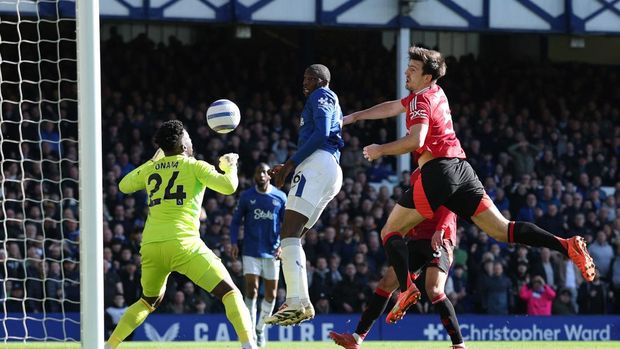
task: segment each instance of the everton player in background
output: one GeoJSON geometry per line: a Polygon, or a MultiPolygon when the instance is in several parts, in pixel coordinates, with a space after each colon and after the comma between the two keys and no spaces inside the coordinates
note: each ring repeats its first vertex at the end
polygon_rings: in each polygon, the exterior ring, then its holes
{"type": "Polygon", "coordinates": [[[258,346],[263,348],[266,344],[264,331],[266,318],[271,315],[274,307],[280,269],[280,230],[286,202],[286,194],[270,184],[269,167],[266,163],[261,163],[256,166],[254,173],[254,179],[255,185],[241,193],[239,201],[234,213],[231,226],[232,257],[236,259],[239,254],[238,240],[240,227],[243,226],[242,255],[243,272],[246,286],[245,302],[250,312],[255,330],[258,346]],[[258,323],[256,321],[258,293],[260,278],[264,278],[265,288],[258,323]]]}

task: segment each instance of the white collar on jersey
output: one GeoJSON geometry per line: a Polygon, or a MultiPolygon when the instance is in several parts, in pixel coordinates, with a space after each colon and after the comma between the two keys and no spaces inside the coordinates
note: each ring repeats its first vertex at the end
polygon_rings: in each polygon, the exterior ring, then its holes
{"type": "Polygon", "coordinates": [[[419,95],[425,92],[430,89],[430,88],[434,86],[434,84],[432,84],[416,92],[412,92],[414,93],[412,94],[419,95]]]}

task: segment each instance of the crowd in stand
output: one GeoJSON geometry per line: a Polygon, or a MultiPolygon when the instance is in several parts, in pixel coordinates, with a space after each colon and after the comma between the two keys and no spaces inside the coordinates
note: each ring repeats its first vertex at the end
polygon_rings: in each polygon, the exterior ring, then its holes
{"type": "MultiPolygon", "coordinates": [[[[565,256],[546,250],[496,242],[464,219],[459,221],[453,267],[445,290],[459,313],[552,315],[620,313],[620,84],[617,67],[521,62],[491,62],[467,56],[458,59],[449,58],[447,76],[440,81],[450,100],[455,129],[472,164],[496,205],[506,217],[533,222],[562,237],[584,235],[600,275],[591,283],[584,283],[578,270],[565,256]]],[[[295,52],[278,45],[227,42],[226,51],[222,39],[211,37],[196,45],[182,45],[172,38],[169,45],[155,45],[143,36],[127,44],[114,35],[102,45],[103,82],[104,240],[105,305],[112,319],[141,296],[139,243],[147,213],[146,194],[122,195],[117,186],[122,177],[154,154],[153,133],[163,120],[180,119],[193,139],[196,157],[214,164],[221,153],[236,152],[240,157],[238,193],[252,185],[252,171],[260,160],[272,165],[284,162],[295,150],[300,112],[304,102],[300,89],[304,65],[295,52]],[[242,108],[242,124],[229,135],[217,135],[206,126],[205,113],[209,103],[218,98],[230,98],[242,108]]],[[[41,145],[25,143],[18,149],[4,149],[3,179],[36,178],[44,181],[4,182],[2,220],[1,277],[10,281],[1,292],[8,310],[20,312],[27,289],[26,308],[30,312],[79,310],[79,277],[77,187],[77,150],[75,142],[58,141],[71,136],[56,122],[41,123],[41,145]],[[22,197],[34,198],[21,204],[22,197]],[[17,161],[5,161],[12,155],[17,161]]],[[[395,119],[361,122],[344,128],[341,163],[345,177],[343,187],[305,239],[310,291],[317,313],[359,313],[387,267],[379,233],[389,213],[409,184],[409,173],[395,173],[393,157],[369,164],[362,156],[363,145],[388,142],[395,138],[395,119]],[[370,185],[396,176],[401,182],[393,186],[370,185]]],[[[338,50],[337,56],[314,57],[331,68],[334,89],[345,114],[394,97],[393,54],[380,46],[338,50]]],[[[224,262],[236,284],[244,291],[241,261],[232,258],[229,228],[237,197],[206,192],[199,235],[224,262]]],[[[158,312],[181,313],[223,312],[223,305],[184,277],[175,274],[169,278],[166,297],[158,312]]],[[[46,110],[33,105],[14,106],[2,103],[3,114],[37,120],[46,110]]],[[[417,313],[434,311],[425,297],[416,306],[417,313]]],[[[65,118],[75,118],[75,110],[68,106],[59,107],[65,118]]],[[[37,124],[21,123],[22,127],[37,131],[37,124]]],[[[284,301],[284,289],[279,289],[278,302],[284,301]]]]}

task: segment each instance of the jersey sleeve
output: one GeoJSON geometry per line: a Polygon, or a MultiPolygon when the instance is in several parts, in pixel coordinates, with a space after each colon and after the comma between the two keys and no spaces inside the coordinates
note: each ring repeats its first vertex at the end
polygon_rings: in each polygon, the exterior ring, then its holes
{"type": "Polygon", "coordinates": [[[336,114],[336,100],[331,96],[323,91],[321,93],[313,94],[312,98],[309,102],[311,103],[312,115],[314,123],[314,128],[313,132],[309,138],[298,150],[292,157],[291,159],[295,164],[299,164],[305,159],[322,146],[329,136],[330,132],[330,127],[332,119],[336,114]]]}
{"type": "Polygon", "coordinates": [[[235,192],[238,186],[237,167],[235,166],[231,167],[229,171],[223,174],[219,173],[214,166],[204,161],[200,160],[194,164],[194,172],[197,179],[204,185],[209,188],[222,194],[229,195],[235,192]]]}
{"type": "Polygon", "coordinates": [[[423,96],[415,96],[411,101],[408,110],[407,117],[411,126],[422,123],[425,124],[429,124],[429,120],[431,115],[430,104],[427,98],[423,96]]]}
{"type": "Polygon", "coordinates": [[[456,215],[451,211],[444,206],[440,206],[435,213],[438,217],[436,226],[435,231],[444,230],[444,236],[448,237],[456,233],[456,215]]]}
{"type": "Polygon", "coordinates": [[[407,110],[409,110],[408,106],[409,106],[412,96],[411,94],[405,97],[400,100],[402,106],[407,110]]]}
{"type": "Polygon", "coordinates": [[[238,240],[239,230],[240,227],[243,222],[247,208],[247,196],[244,192],[240,198],[236,208],[235,208],[232,219],[230,229],[230,238],[232,244],[236,244],[238,240]]]}
{"type": "Polygon", "coordinates": [[[130,194],[135,192],[146,188],[146,182],[144,176],[146,167],[152,164],[153,162],[151,159],[123,177],[119,184],[119,190],[126,194],[130,194]]]}

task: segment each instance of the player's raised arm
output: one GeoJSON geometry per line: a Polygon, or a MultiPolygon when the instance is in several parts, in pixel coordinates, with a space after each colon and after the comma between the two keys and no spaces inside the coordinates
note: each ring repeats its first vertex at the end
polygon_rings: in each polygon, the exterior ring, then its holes
{"type": "Polygon", "coordinates": [[[204,161],[197,161],[196,176],[200,182],[204,184],[209,188],[222,194],[229,195],[235,192],[238,186],[237,167],[238,154],[231,154],[226,154],[221,157],[219,165],[224,174],[218,172],[213,165],[211,165],[204,161]]]}
{"type": "Polygon", "coordinates": [[[370,108],[361,111],[355,112],[344,117],[343,121],[343,125],[354,123],[360,120],[382,119],[395,116],[405,111],[405,109],[402,104],[400,100],[392,100],[394,101],[389,101],[378,104],[370,108]]]}

